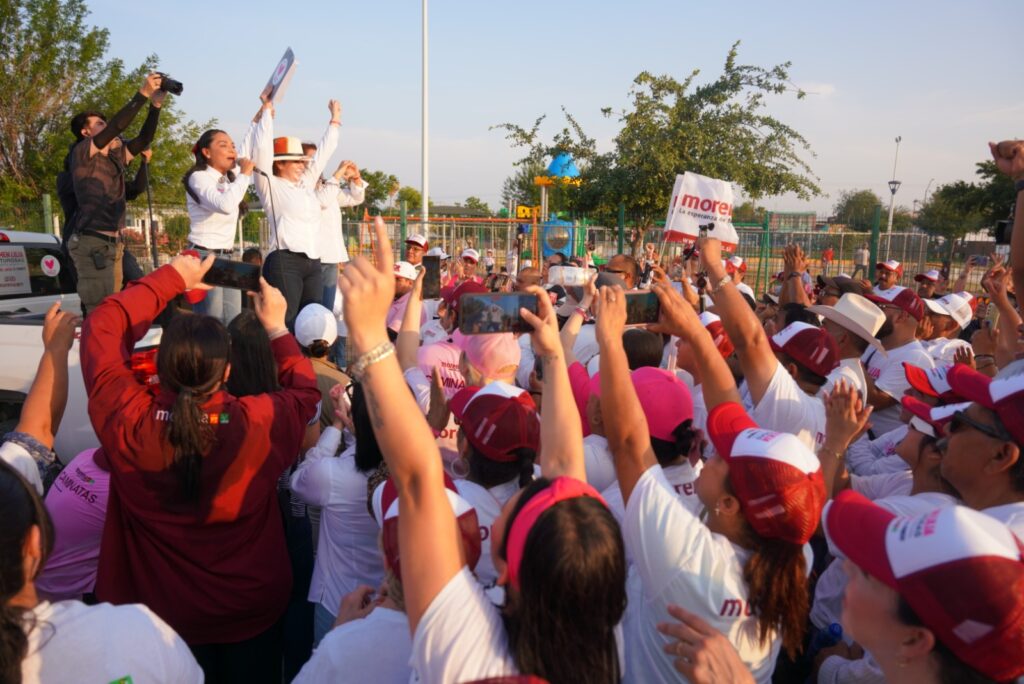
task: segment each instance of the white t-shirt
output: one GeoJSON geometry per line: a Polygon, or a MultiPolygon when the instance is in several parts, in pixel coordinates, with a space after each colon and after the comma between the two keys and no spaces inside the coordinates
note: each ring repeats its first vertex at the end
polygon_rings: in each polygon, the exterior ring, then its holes
{"type": "Polygon", "coordinates": [[[915,340],[900,347],[890,350],[884,355],[873,347],[869,347],[862,356],[867,372],[874,380],[876,388],[894,398],[897,404],[881,410],[875,410],[871,415],[872,431],[876,436],[897,428],[901,423],[899,417],[901,410],[900,400],[910,388],[902,362],[907,362],[928,371],[934,367],[932,358],[919,341],[915,340]]]}
{"type": "Polygon", "coordinates": [[[461,496],[475,508],[481,533],[481,554],[474,571],[481,585],[488,589],[496,585],[498,575],[494,565],[491,544],[493,523],[500,515],[503,506],[519,488],[517,479],[489,489],[464,479],[454,480],[456,488],[461,496]]]}
{"type": "Polygon", "coordinates": [[[913,485],[913,475],[908,469],[897,473],[890,473],[861,476],[857,475],[851,475],[851,488],[871,500],[876,500],[897,496],[909,496],[913,485]]]}
{"type": "Polygon", "coordinates": [[[699,615],[729,639],[758,682],[769,682],[781,644],[779,634],[772,633],[767,644],[759,642],[756,617],[749,615],[748,588],[743,578],[743,568],[750,552],[732,544],[725,536],[713,533],[682,504],[659,466],[653,466],[640,477],[627,505],[622,531],[627,551],[632,557],[642,585],[642,603],[627,631],[626,681],[638,682],[679,681],[671,659],[661,649],[670,641],[656,630],[657,624],[668,619],[667,605],[678,604],[699,615]]]}
{"type": "MultiPolygon", "coordinates": [[[[699,518],[703,506],[696,492],[696,481],[703,466],[702,462],[698,461],[697,465],[693,466],[687,460],[680,464],[662,468],[664,477],[687,510],[695,516],[699,518]]],[[[625,516],[625,505],[619,484],[617,481],[601,492],[609,508],[621,526],[625,516]]]]}
{"type": "MultiPolygon", "coordinates": [[[[418,366],[407,369],[404,373],[405,380],[412,392],[422,412],[425,416],[430,408],[430,402],[431,382],[420,368],[418,366]]],[[[450,414],[448,424],[435,439],[446,465],[458,458],[457,436],[459,428],[454,416],[450,414]]]]}
{"type": "Polygon", "coordinates": [[[599,491],[603,491],[616,482],[617,476],[614,465],[614,460],[606,438],[592,433],[583,438],[584,454],[584,464],[588,483],[599,491]]]}
{"type": "Polygon", "coordinates": [[[376,607],[364,618],[351,621],[334,628],[327,634],[294,680],[294,684],[330,682],[363,682],[377,684],[408,684],[412,670],[409,663],[412,645],[407,616],[403,612],[383,607],[376,607]]]}
{"type": "Polygon", "coordinates": [[[21,445],[12,441],[0,443],[0,459],[20,473],[36,490],[41,497],[45,492],[37,463],[28,450],[21,445]]]}
{"type": "Polygon", "coordinates": [[[957,350],[965,348],[972,349],[970,342],[958,338],[954,339],[939,338],[921,343],[931,356],[936,366],[945,366],[954,364],[957,350]]]}
{"type": "Polygon", "coordinates": [[[904,423],[900,426],[873,439],[866,434],[852,444],[847,451],[846,456],[847,469],[852,473],[859,475],[866,475],[909,470],[909,466],[896,453],[896,447],[906,436],[910,427],[904,423]]]}
{"type": "Polygon", "coordinates": [[[1024,502],[1013,503],[997,506],[982,510],[983,513],[999,520],[1008,526],[1013,533],[1020,538],[1024,540],[1024,502]]]}
{"type": "Polygon", "coordinates": [[[291,477],[291,489],[295,496],[305,503],[322,508],[316,557],[307,600],[321,605],[333,614],[337,612],[341,598],[364,584],[377,587],[384,578],[382,555],[378,543],[379,528],[367,510],[367,475],[356,470],[354,443],[339,456],[334,457],[340,443],[341,434],[333,425],[324,429],[316,446],[310,449],[291,477]]]}
{"type": "Polygon", "coordinates": [[[519,674],[508,646],[507,637],[499,608],[491,603],[469,569],[464,566],[445,586],[432,601],[419,622],[413,637],[411,663],[414,673],[414,681],[429,683],[467,682],[481,679],[519,674]]]}
{"type": "Polygon", "coordinates": [[[90,606],[74,600],[55,603],[42,602],[32,610],[36,627],[29,632],[28,654],[22,662],[22,678],[24,682],[111,682],[129,679],[136,684],[159,682],[172,684],[204,681],[204,675],[188,647],[177,633],[144,605],[134,604],[116,606],[106,603],[90,606]]]}
{"type": "Polygon", "coordinates": [[[789,374],[781,363],[776,363],[776,370],[765,393],[750,413],[753,420],[762,428],[779,432],[786,432],[794,434],[813,451],[817,450],[823,442],[825,429],[825,410],[823,401],[819,398],[806,394],[789,374]]]}
{"type": "Polygon", "coordinates": [[[863,367],[859,358],[840,359],[839,365],[826,376],[826,382],[818,392],[819,397],[832,392],[838,380],[843,379],[847,385],[855,387],[860,393],[863,399],[867,399],[867,383],[863,367]]]}

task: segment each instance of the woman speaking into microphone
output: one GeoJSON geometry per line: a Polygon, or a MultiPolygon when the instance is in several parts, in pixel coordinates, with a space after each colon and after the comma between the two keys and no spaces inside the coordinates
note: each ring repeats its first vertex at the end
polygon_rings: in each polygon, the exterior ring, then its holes
{"type": "Polygon", "coordinates": [[[291,328],[298,311],[307,304],[320,302],[323,292],[318,235],[320,223],[321,206],[316,194],[317,182],[326,163],[336,150],[342,105],[336,100],[329,100],[330,122],[314,154],[308,158],[303,151],[301,141],[294,137],[274,137],[272,103],[264,98],[264,113],[256,129],[254,141],[254,159],[257,173],[255,187],[268,218],[271,250],[264,261],[263,274],[267,281],[282,292],[287,302],[286,324],[291,328]]]}

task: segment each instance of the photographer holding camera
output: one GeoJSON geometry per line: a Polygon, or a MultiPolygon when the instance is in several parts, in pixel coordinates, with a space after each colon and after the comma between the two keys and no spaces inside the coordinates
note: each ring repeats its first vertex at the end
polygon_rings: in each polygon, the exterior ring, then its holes
{"type": "Polygon", "coordinates": [[[181,84],[158,73],[150,73],[139,91],[109,122],[99,112],[81,112],[72,119],[72,129],[79,141],[71,148],[69,170],[77,209],[74,214],[73,233],[68,241],[68,249],[78,274],[78,291],[84,313],[88,313],[108,295],[120,290],[123,278],[122,261],[124,247],[119,234],[124,225],[126,202],[126,168],[133,158],[147,149],[152,141],[158,123],[160,107],[167,92],[181,93],[181,84]],[[124,141],[119,136],[132,122],[146,100],[150,101],[149,113],[139,135],[132,140],[124,141]]]}

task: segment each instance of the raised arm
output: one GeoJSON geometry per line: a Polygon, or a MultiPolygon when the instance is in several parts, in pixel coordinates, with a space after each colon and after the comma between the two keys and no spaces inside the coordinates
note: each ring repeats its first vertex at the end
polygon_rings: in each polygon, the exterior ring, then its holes
{"type": "Polygon", "coordinates": [[[327,162],[337,149],[341,119],[341,104],[336,100],[330,100],[328,106],[331,116],[329,123],[320,141],[314,154],[303,175],[307,182],[314,184],[320,177],[327,162]]]}
{"type": "Polygon", "coordinates": [[[525,309],[521,309],[521,315],[535,328],[531,335],[532,346],[536,356],[543,363],[543,380],[541,422],[541,445],[540,460],[543,475],[548,478],[567,476],[586,482],[583,453],[582,428],[579,412],[575,404],[559,335],[557,319],[547,292],[538,286],[532,286],[526,290],[537,297],[539,314],[535,315],[525,309]]]}
{"type": "Polygon", "coordinates": [[[868,420],[872,412],[872,406],[864,404],[857,389],[840,379],[836,384],[831,394],[825,397],[826,421],[825,440],[817,455],[820,460],[827,497],[832,498],[837,492],[850,487],[849,474],[846,467],[845,454],[851,443],[869,427],[868,420]]]}
{"type": "Polygon", "coordinates": [[[795,303],[809,306],[810,302],[803,285],[802,275],[807,267],[807,261],[799,245],[791,244],[785,247],[784,254],[784,282],[779,297],[779,304],[795,303]]]}
{"type": "Polygon", "coordinates": [[[155,73],[150,73],[140,89],[124,107],[111,117],[104,129],[90,140],[90,156],[94,155],[101,149],[107,146],[112,140],[123,132],[131,123],[145,102],[156,94],[160,87],[161,77],[155,73]]]}
{"type": "Polygon", "coordinates": [[[378,217],[374,222],[376,265],[361,256],[349,263],[338,281],[344,297],[344,315],[349,328],[349,341],[357,358],[353,366],[363,366],[362,383],[375,436],[397,488],[402,514],[399,518],[399,542],[402,553],[401,569],[407,616],[413,633],[430,603],[465,563],[454,513],[445,491],[442,462],[433,435],[412,395],[407,391],[400,367],[388,343],[386,317],[394,295],[393,257],[391,244],[383,220],[378,217]]]}
{"type": "Polygon", "coordinates": [[[69,312],[61,311],[59,302],[55,302],[46,313],[42,335],[44,350],[39,362],[37,372],[22,408],[21,414],[15,430],[29,435],[52,450],[55,435],[58,430],[66,405],[68,393],[68,354],[73,344],[76,327],[81,320],[69,312]]]}
{"type": "Polygon", "coordinates": [[[420,346],[420,327],[422,312],[422,286],[424,271],[420,271],[415,281],[404,312],[399,332],[396,341],[396,350],[399,362],[403,372],[418,365],[417,364],[418,351],[420,346]]]}
{"type": "Polygon", "coordinates": [[[622,340],[626,317],[625,293],[620,286],[601,287],[598,297],[597,339],[600,351],[601,408],[606,438],[611,451],[624,502],[628,502],[633,489],[643,473],[657,462],[651,447],[649,429],[633,385],[622,340]]]}
{"type": "Polygon", "coordinates": [[[760,401],[769,386],[778,364],[763,328],[752,310],[727,276],[721,261],[721,245],[717,239],[707,238],[701,240],[700,257],[709,278],[709,292],[728,336],[734,345],[755,406],[760,401]]]}
{"type": "MultiPolygon", "coordinates": [[[[998,143],[989,143],[990,149],[998,169],[1016,183],[1024,179],[1024,140],[1009,140],[998,143]]],[[[1014,289],[1018,297],[1024,297],[1024,206],[1018,202],[1018,207],[1014,214],[1014,221],[1010,249],[1010,256],[1009,263],[1014,267],[1013,274],[1014,289]]],[[[1014,195],[1015,199],[1019,200],[1021,196],[1021,191],[1015,190],[1014,195]]]]}
{"type": "Polygon", "coordinates": [[[578,305],[563,326],[560,332],[560,339],[565,358],[566,367],[570,366],[577,361],[573,351],[576,341],[585,319],[585,312],[591,308],[597,294],[595,283],[597,275],[589,279],[585,287],[582,301],[578,305]]]}
{"type": "Polygon", "coordinates": [[[151,102],[147,116],[137,136],[126,143],[126,149],[132,156],[136,156],[144,150],[148,149],[153,141],[159,120],[159,117],[163,99],[166,95],[165,91],[159,90],[151,96],[151,102]]]}
{"type": "MultiPolygon", "coordinates": [[[[1011,281],[1011,275],[1003,266],[997,266],[987,274],[982,283],[983,287],[989,294],[1000,315],[995,348],[994,359],[998,367],[1002,367],[1013,361],[1018,351],[1019,330],[1023,319],[1008,297],[1007,288],[1011,281]]],[[[1024,269],[1024,265],[1020,265],[1019,269],[1024,269]]]]}

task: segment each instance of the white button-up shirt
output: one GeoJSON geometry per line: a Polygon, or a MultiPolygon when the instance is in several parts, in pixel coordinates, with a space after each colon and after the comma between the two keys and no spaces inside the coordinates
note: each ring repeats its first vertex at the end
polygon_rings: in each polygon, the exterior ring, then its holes
{"type": "Polygon", "coordinates": [[[339,125],[329,125],[305,171],[298,182],[294,183],[273,175],[273,117],[264,113],[257,127],[253,144],[256,168],[265,173],[256,175],[255,187],[269,222],[272,249],[282,249],[304,254],[312,259],[320,259],[320,247],[318,240],[320,233],[321,206],[316,194],[317,182],[325,165],[337,148],[339,125]]]}
{"type": "Polygon", "coordinates": [[[347,187],[341,187],[338,181],[332,177],[319,184],[316,193],[321,209],[319,234],[320,258],[323,264],[335,264],[348,262],[349,258],[342,230],[341,208],[360,205],[364,200],[368,183],[364,180],[349,183],[347,187]]]}

